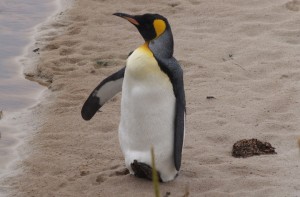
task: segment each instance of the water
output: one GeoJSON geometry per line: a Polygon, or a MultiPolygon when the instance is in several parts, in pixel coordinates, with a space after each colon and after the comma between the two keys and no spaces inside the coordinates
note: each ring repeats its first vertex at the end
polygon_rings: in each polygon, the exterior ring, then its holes
{"type": "Polygon", "coordinates": [[[17,111],[27,106],[34,101],[33,94],[35,94],[40,87],[36,84],[24,79],[22,75],[22,68],[18,63],[16,57],[21,55],[23,53],[24,49],[30,42],[30,38],[32,35],[34,26],[44,21],[54,9],[54,1],[40,0],[0,0],[0,110],[6,111],[17,111]]]}
{"type": "MultiPolygon", "coordinates": [[[[38,24],[46,20],[48,16],[52,14],[56,7],[56,0],[0,0],[0,111],[3,111],[3,117],[0,121],[0,131],[1,135],[0,142],[0,178],[3,174],[7,173],[13,160],[18,159],[18,154],[16,150],[21,141],[22,137],[28,131],[30,126],[26,127],[22,126],[22,115],[21,111],[23,111],[37,102],[37,98],[38,96],[44,88],[39,85],[38,84],[25,79],[23,75],[23,66],[20,62],[20,57],[24,56],[24,50],[29,44],[33,45],[32,40],[32,36],[34,32],[34,27],[38,24]]],[[[0,186],[0,195],[1,193],[1,188],[4,186],[0,186]]]]}

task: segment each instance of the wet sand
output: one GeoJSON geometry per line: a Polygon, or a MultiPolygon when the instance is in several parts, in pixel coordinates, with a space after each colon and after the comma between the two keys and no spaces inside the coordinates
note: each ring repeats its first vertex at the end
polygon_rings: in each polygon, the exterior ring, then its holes
{"type": "Polygon", "coordinates": [[[62,17],[52,23],[39,41],[44,44],[41,48],[39,61],[36,70],[28,73],[31,78],[47,85],[49,89],[41,103],[34,108],[33,115],[38,117],[39,126],[23,149],[31,154],[18,165],[23,172],[5,182],[12,190],[12,196],[153,196],[152,184],[148,181],[139,179],[129,175],[123,175],[124,161],[118,142],[117,132],[120,113],[120,94],[106,104],[98,114],[89,122],[83,121],[80,115],[82,105],[89,94],[100,81],[125,65],[128,53],[143,43],[142,38],[134,27],[127,22],[111,14],[115,12],[138,14],[149,12],[159,13],[168,18],[172,28],[175,42],[175,56],[181,64],[184,71],[187,102],[186,134],[181,172],[175,181],[161,184],[161,193],[171,192],[171,196],[183,196],[187,185],[192,196],[298,196],[300,192],[299,152],[297,142],[299,136],[300,118],[300,83],[300,50],[299,31],[300,1],[276,0],[265,0],[252,2],[231,0],[221,1],[198,1],[188,0],[171,2],[125,1],[76,1],[73,8],[62,13],[62,17]],[[237,140],[254,138],[270,142],[276,149],[277,154],[238,159],[231,156],[232,146],[237,140]],[[211,95],[216,99],[206,99],[211,95]],[[57,30],[64,32],[58,35],[57,30]]]}

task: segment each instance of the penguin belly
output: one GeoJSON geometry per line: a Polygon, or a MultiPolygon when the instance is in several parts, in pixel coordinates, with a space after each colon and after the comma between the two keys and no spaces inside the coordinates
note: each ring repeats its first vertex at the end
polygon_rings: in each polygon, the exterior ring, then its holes
{"type": "Polygon", "coordinates": [[[156,167],[157,172],[158,171],[163,182],[173,180],[177,174],[174,163],[174,131],[175,103],[176,99],[173,92],[173,87],[168,77],[160,68],[152,53],[147,46],[142,46],[134,51],[129,57],[127,61],[122,90],[121,111],[121,119],[119,127],[119,139],[121,148],[125,158],[125,163],[131,174],[134,174],[131,165],[135,160],[139,162],[144,163],[151,166],[151,147],[154,148],[156,167]]]}

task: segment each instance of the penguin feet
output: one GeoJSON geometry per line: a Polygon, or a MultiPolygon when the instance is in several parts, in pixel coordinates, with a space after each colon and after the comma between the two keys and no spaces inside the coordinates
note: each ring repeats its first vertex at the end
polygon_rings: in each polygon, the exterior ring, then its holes
{"type": "MultiPolygon", "coordinates": [[[[136,177],[143,178],[150,180],[152,180],[152,168],[148,165],[144,163],[139,162],[136,160],[135,159],[133,163],[131,163],[131,167],[134,172],[134,174],[136,177]]],[[[160,176],[160,174],[161,173],[157,172],[159,179],[160,182],[162,182],[162,180],[160,176]]]]}

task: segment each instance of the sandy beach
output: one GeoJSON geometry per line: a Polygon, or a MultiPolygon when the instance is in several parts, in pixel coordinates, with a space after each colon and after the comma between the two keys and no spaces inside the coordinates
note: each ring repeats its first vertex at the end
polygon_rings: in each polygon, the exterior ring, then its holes
{"type": "Polygon", "coordinates": [[[189,0],[165,1],[117,1],[87,0],[75,1],[73,6],[62,12],[58,13],[58,17],[42,30],[37,40],[39,51],[39,59],[35,69],[25,70],[25,75],[30,79],[45,85],[49,88],[40,103],[33,108],[32,116],[36,118],[36,129],[26,140],[26,144],[21,147],[25,156],[16,166],[20,173],[5,180],[12,196],[154,196],[151,182],[124,174],[125,165],[118,140],[118,127],[120,116],[120,93],[105,105],[91,121],[83,121],[80,113],[82,105],[91,91],[97,86],[99,82],[125,65],[128,53],[143,44],[143,40],[133,25],[111,14],[118,12],[133,14],[158,13],[168,18],[172,28],[175,45],[174,55],[183,67],[187,104],[186,131],[182,167],[179,175],[175,181],[159,185],[162,196],[168,192],[172,196],[183,196],[187,186],[191,196],[300,196],[300,157],[297,141],[300,136],[300,32],[299,28],[300,8],[300,0],[272,0],[248,1],[244,0],[206,1],[189,0]],[[256,156],[242,159],[231,157],[232,145],[238,140],[255,138],[269,142],[276,148],[277,155],[256,156]],[[211,95],[216,99],[206,99],[211,95]]]}

